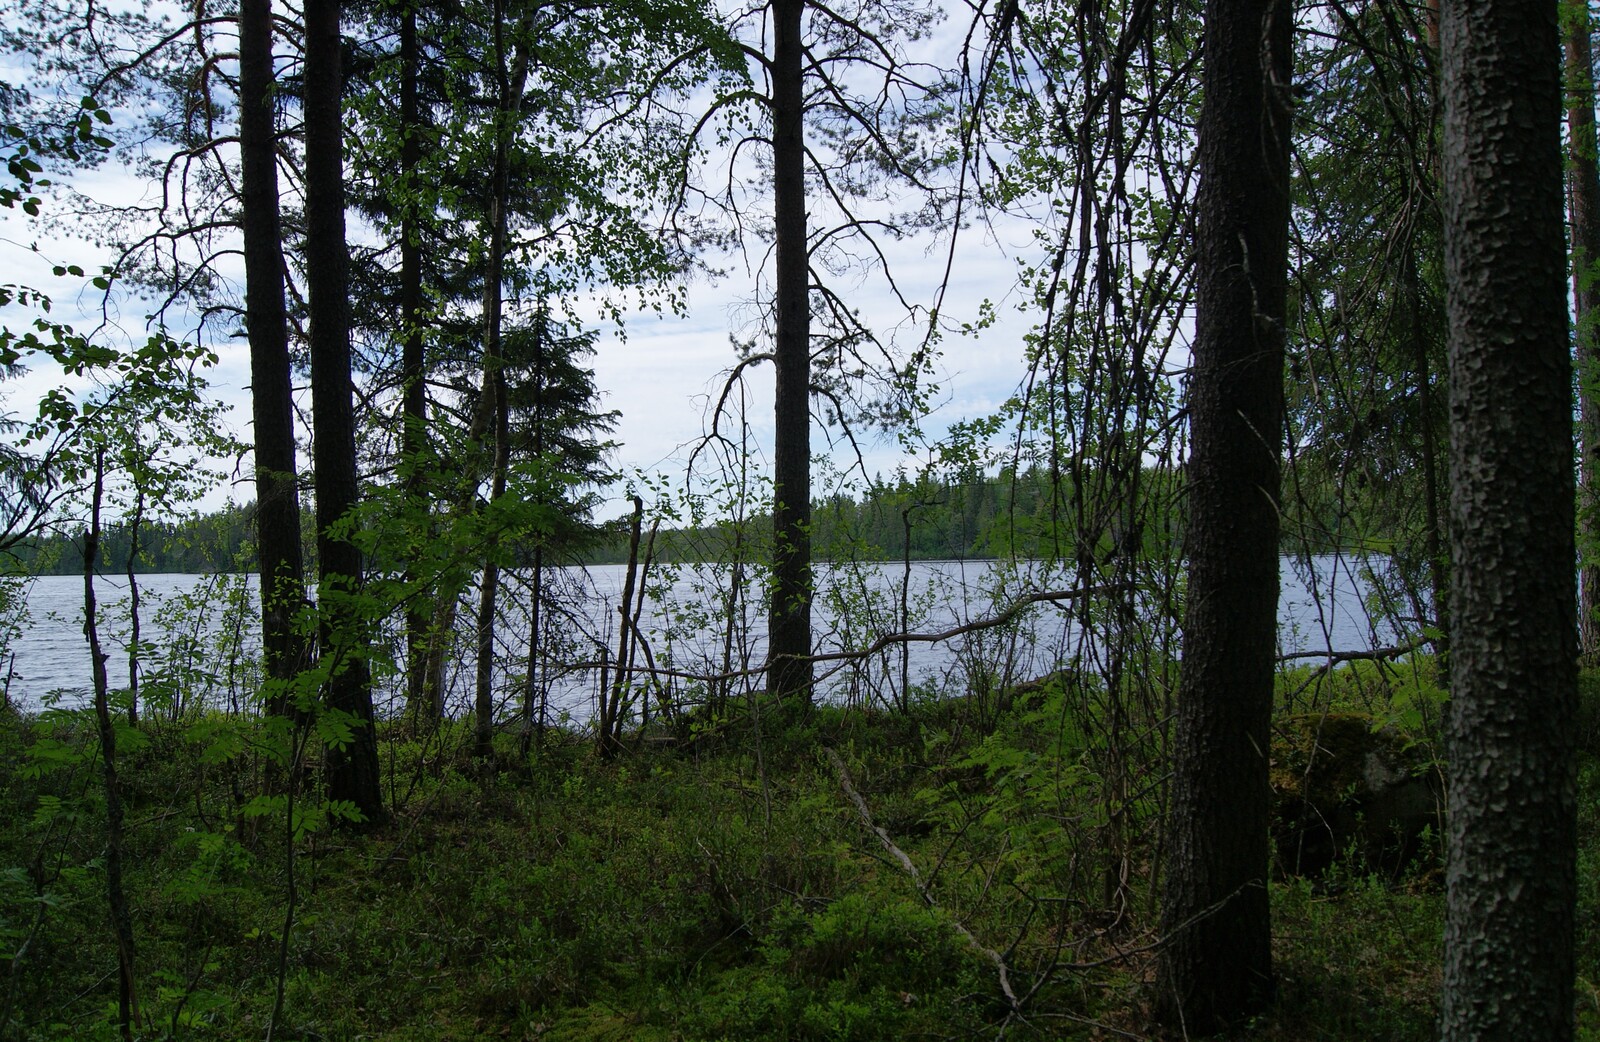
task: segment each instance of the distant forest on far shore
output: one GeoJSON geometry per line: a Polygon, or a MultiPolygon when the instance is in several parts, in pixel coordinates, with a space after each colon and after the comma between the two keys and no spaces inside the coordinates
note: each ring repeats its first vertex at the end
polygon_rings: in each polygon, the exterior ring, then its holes
{"type": "MultiPolygon", "coordinates": [[[[253,571],[258,567],[254,547],[254,503],[243,506],[230,505],[219,511],[175,521],[146,521],[138,526],[136,547],[134,526],[124,524],[107,526],[101,533],[98,571],[105,573],[126,573],[131,552],[136,573],[215,573],[253,571]]],[[[12,552],[13,560],[0,559],[0,575],[12,570],[31,575],[82,575],[84,536],[83,531],[53,535],[20,544],[12,552]]]]}
{"type": "MultiPolygon", "coordinates": [[[[1056,523],[1066,504],[1052,499],[1049,473],[1031,468],[1019,474],[1009,470],[990,476],[975,474],[963,481],[946,481],[928,477],[878,481],[860,497],[840,494],[813,502],[813,547],[819,558],[903,560],[908,554],[912,560],[971,559],[1061,553],[1063,548],[1051,545],[1052,533],[1073,527],[1056,523]]],[[[98,570],[108,573],[126,573],[131,552],[137,574],[256,571],[254,503],[175,521],[147,521],[138,527],[136,547],[130,525],[108,525],[101,536],[98,570]]],[[[723,560],[735,551],[735,526],[726,523],[704,527],[660,527],[652,550],[659,561],[723,560]]],[[[82,532],[56,534],[19,547],[13,565],[22,573],[40,575],[82,574],[82,532]]],[[[589,546],[564,554],[567,563],[625,564],[628,553],[628,517],[596,523],[589,546]]],[[[747,519],[742,538],[745,545],[770,538],[770,516],[747,519]]],[[[315,560],[312,518],[308,507],[302,523],[306,560],[315,560]]]]}
{"type": "MultiPolygon", "coordinates": [[[[1124,551],[1135,541],[1144,546],[1178,538],[1178,491],[1170,474],[1149,470],[1143,485],[1142,525],[1130,536],[1121,525],[1123,514],[1096,520],[1077,518],[1069,481],[1040,467],[949,480],[927,475],[876,481],[859,496],[840,494],[816,499],[812,506],[812,548],[817,560],[932,560],[1061,557],[1073,550],[1060,542],[1069,532],[1102,530],[1097,557],[1124,551]]],[[[257,571],[254,503],[174,521],[147,521],[139,526],[134,568],[136,574],[257,571]]],[[[661,523],[650,549],[655,560],[666,562],[726,560],[771,541],[770,514],[747,517],[741,529],[727,521],[698,527],[661,523]]],[[[1302,487],[1293,511],[1300,523],[1285,526],[1285,551],[1320,552],[1357,544],[1368,546],[1398,521],[1376,517],[1335,519],[1338,512],[1302,487]]],[[[60,533],[19,546],[10,561],[0,561],[0,574],[74,575],[83,573],[83,532],[60,533]]],[[[578,544],[547,548],[547,564],[622,564],[628,560],[630,518],[626,515],[591,524],[590,538],[578,544]]],[[[126,573],[133,542],[130,526],[112,523],[102,533],[98,569],[104,573],[126,573]]],[[[308,504],[302,516],[303,552],[308,563],[316,560],[313,518],[308,504]]],[[[647,509],[643,526],[649,531],[652,516],[647,509]]]]}

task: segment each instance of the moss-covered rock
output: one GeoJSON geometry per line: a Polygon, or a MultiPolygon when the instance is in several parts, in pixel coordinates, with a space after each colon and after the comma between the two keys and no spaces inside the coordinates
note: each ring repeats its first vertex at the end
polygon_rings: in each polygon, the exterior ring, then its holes
{"type": "Polygon", "coordinates": [[[1274,810],[1273,835],[1281,875],[1318,875],[1338,860],[1353,869],[1397,876],[1422,856],[1433,856],[1442,821],[1443,803],[1437,768],[1424,749],[1387,730],[1375,729],[1370,716],[1354,713],[1312,713],[1281,717],[1274,725],[1270,772],[1274,810]]]}

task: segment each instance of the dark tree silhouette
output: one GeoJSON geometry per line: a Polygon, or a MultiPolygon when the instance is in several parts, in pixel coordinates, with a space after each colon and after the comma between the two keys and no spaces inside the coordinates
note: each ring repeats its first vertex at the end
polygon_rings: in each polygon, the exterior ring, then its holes
{"type": "Polygon", "coordinates": [[[781,698],[809,700],[812,686],[811,647],[810,458],[810,283],[806,212],[802,18],[806,0],[774,0],[771,82],[775,263],[774,303],[775,307],[774,362],[775,366],[774,535],[773,577],[769,614],[770,691],[781,698]]]}
{"type": "Polygon", "coordinates": [[[1193,453],[1187,468],[1189,577],[1174,747],[1174,771],[1163,927],[1165,936],[1155,1004],[1161,1021],[1194,1034],[1207,1034],[1265,1007],[1273,993],[1267,877],[1269,854],[1268,752],[1279,588],[1279,493],[1283,422],[1284,317],[1287,251],[1291,12],[1288,0],[1210,0],[1206,6],[1197,198],[1196,327],[1188,395],[1193,453]]]}
{"type": "MultiPolygon", "coordinates": [[[[752,144],[763,152],[759,187],[732,173],[718,189],[701,188],[685,176],[685,201],[692,194],[720,209],[742,230],[755,213],[741,193],[748,186],[771,191],[771,215],[759,239],[771,243],[770,301],[763,301],[771,351],[746,354],[734,374],[759,361],[774,366],[773,530],[772,575],[768,606],[768,690],[791,705],[808,706],[812,692],[811,397],[826,401],[826,417],[847,426],[854,415],[890,426],[904,421],[917,410],[917,382],[926,368],[927,352],[919,348],[898,359],[848,302],[830,289],[823,272],[883,265],[883,241],[939,221],[952,192],[936,182],[945,159],[929,146],[928,126],[945,101],[945,73],[907,58],[906,43],[922,39],[939,16],[924,0],[872,0],[846,5],[813,0],[765,0],[732,13],[732,34],[754,73],[752,82],[721,94],[695,122],[696,136],[718,115],[752,104],[758,115],[732,133],[735,156],[752,144]],[[905,189],[912,211],[886,217],[867,214],[869,200],[897,198],[890,184],[905,189]],[[859,389],[870,382],[883,392],[875,401],[864,401],[859,389]]],[[[916,311],[890,277],[890,289],[910,313],[916,311]]],[[[744,124],[748,113],[730,118],[744,124]]]]}
{"type": "Polygon", "coordinates": [[[330,744],[327,767],[329,797],[351,802],[370,823],[383,819],[364,621],[355,606],[362,582],[362,552],[338,526],[349,523],[358,498],[347,296],[348,248],[345,229],[341,100],[340,0],[309,0],[305,13],[305,150],[306,210],[305,259],[309,300],[313,443],[322,656],[328,661],[327,708],[343,716],[350,728],[346,740],[330,744]]]}
{"type": "MultiPolygon", "coordinates": [[[[295,445],[291,370],[285,309],[285,280],[278,187],[271,0],[242,0],[240,7],[239,129],[241,169],[241,213],[246,269],[246,322],[250,347],[252,406],[256,463],[256,525],[261,587],[263,649],[267,676],[285,682],[304,664],[304,638],[294,630],[294,615],[305,599],[295,445]]],[[[274,711],[286,708],[281,694],[274,698],[274,711]]]]}

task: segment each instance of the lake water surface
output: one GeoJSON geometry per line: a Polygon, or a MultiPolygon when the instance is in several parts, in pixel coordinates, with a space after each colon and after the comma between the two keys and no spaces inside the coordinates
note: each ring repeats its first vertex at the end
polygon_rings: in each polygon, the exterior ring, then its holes
{"type": "MultiPolygon", "coordinates": [[[[1072,588],[1070,581],[1029,564],[1014,572],[990,562],[914,562],[908,575],[898,564],[871,565],[848,571],[821,566],[814,622],[819,654],[861,648],[881,635],[905,631],[940,632],[989,616],[1027,590],[1072,588]],[[905,586],[906,616],[901,615],[901,586],[905,586]]],[[[202,689],[211,702],[245,704],[255,678],[252,661],[259,647],[255,576],[166,575],[139,575],[142,627],[141,674],[149,691],[202,689]]],[[[1041,675],[1083,653],[1094,638],[1074,621],[1071,610],[1043,604],[1023,614],[1016,625],[942,642],[895,647],[867,661],[821,665],[824,690],[841,699],[861,698],[867,686],[880,697],[906,680],[936,688],[977,667],[1016,678],[1041,675]]],[[[730,577],[726,570],[685,567],[670,575],[656,575],[639,617],[655,667],[707,675],[754,668],[765,656],[759,590],[745,589],[731,633],[726,623],[730,577]]],[[[0,685],[14,704],[31,709],[52,698],[69,705],[86,700],[91,685],[88,649],[82,626],[83,579],[51,576],[33,579],[27,590],[27,615],[0,661],[0,685]]],[[[596,662],[614,653],[623,566],[550,570],[546,583],[561,590],[562,611],[546,613],[546,646],[556,661],[538,663],[535,674],[553,712],[586,718],[600,682],[596,662]]],[[[1285,559],[1280,607],[1280,643],[1284,653],[1365,650],[1397,642],[1395,626],[1368,618],[1376,590],[1361,559],[1328,556],[1297,564],[1285,559]]],[[[504,590],[498,686],[506,702],[520,702],[527,675],[526,585],[514,574],[504,590]]],[[[95,583],[111,685],[128,685],[128,582],[124,577],[102,577],[95,583]]],[[[472,671],[469,653],[462,655],[449,684],[461,709],[468,702],[472,671]]],[[[379,669],[380,701],[397,698],[398,678],[379,669]]],[[[392,633],[388,658],[398,658],[398,636],[392,633]]],[[[470,610],[464,608],[462,631],[470,631],[470,610]]]]}

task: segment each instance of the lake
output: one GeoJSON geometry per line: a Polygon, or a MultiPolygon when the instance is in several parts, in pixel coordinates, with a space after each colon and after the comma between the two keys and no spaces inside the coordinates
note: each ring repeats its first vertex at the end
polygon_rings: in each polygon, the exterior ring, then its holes
{"type": "MultiPolygon", "coordinates": [[[[885,633],[943,632],[993,615],[1027,591],[1073,588],[1070,580],[1033,562],[1009,569],[992,562],[914,562],[908,575],[899,564],[819,568],[814,624],[819,655],[863,648],[885,633]]],[[[236,707],[246,705],[257,678],[253,660],[259,646],[254,575],[139,575],[142,627],[141,673],[146,693],[236,707]]],[[[868,659],[819,664],[823,692],[844,702],[896,696],[905,682],[938,691],[960,683],[976,669],[1012,680],[1038,676],[1096,650],[1097,630],[1092,618],[1086,627],[1070,604],[1033,606],[1004,628],[972,632],[949,641],[893,647],[868,659]]],[[[750,670],[764,657],[763,612],[749,580],[727,626],[731,574],[725,567],[684,566],[654,573],[638,618],[658,670],[701,675],[750,670]]],[[[534,674],[553,715],[587,718],[599,685],[598,661],[614,655],[624,567],[618,565],[546,571],[558,608],[545,612],[544,660],[534,674]]],[[[0,685],[13,703],[31,710],[50,700],[73,706],[87,699],[91,686],[87,643],[82,630],[83,580],[78,576],[34,578],[26,590],[26,615],[0,661],[0,685]]],[[[1285,559],[1280,607],[1280,643],[1284,653],[1367,650],[1398,641],[1393,624],[1369,620],[1368,606],[1383,599],[1362,558],[1327,556],[1296,564],[1285,559]]],[[[527,675],[527,576],[511,572],[503,589],[497,688],[504,703],[521,703],[527,675]]],[[[126,578],[107,576],[95,582],[112,687],[128,685],[128,586],[126,578]]],[[[388,665],[400,659],[399,633],[386,632],[375,672],[380,713],[399,710],[400,679],[388,665]]],[[[446,682],[456,711],[470,703],[473,670],[470,652],[463,647],[446,682]]],[[[678,695],[694,687],[694,680],[681,675],[667,680],[678,695]]],[[[471,633],[470,608],[463,608],[461,631],[471,633]]],[[[1393,618],[1413,613],[1394,607],[1393,618]]]]}

